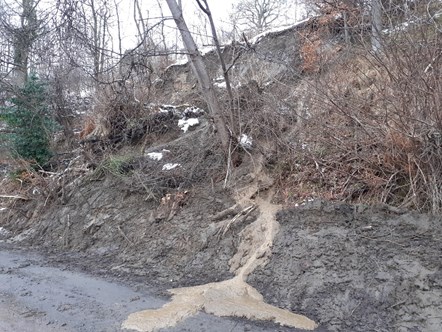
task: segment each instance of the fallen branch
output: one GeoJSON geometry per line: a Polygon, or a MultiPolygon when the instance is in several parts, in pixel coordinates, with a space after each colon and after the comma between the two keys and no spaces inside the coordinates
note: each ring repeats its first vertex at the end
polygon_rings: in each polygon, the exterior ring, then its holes
{"type": "Polygon", "coordinates": [[[133,243],[126,235],[122,230],[120,226],[117,226],[117,228],[120,233],[127,242],[128,242],[132,247],[133,243]]]}
{"type": "Polygon", "coordinates": [[[234,215],[238,213],[238,210],[240,206],[237,204],[234,205],[218,213],[214,216],[212,218],[213,221],[221,220],[226,218],[226,217],[230,215],[234,215]]]}
{"type": "Polygon", "coordinates": [[[7,198],[16,199],[27,200],[31,200],[28,198],[23,196],[17,195],[0,195],[0,198],[7,198]]]}
{"type": "Polygon", "coordinates": [[[235,222],[240,222],[245,221],[250,214],[251,213],[255,210],[256,206],[254,204],[244,209],[235,215],[231,220],[224,224],[220,226],[219,232],[218,230],[217,235],[219,237],[220,237],[224,236],[230,228],[235,222]]]}

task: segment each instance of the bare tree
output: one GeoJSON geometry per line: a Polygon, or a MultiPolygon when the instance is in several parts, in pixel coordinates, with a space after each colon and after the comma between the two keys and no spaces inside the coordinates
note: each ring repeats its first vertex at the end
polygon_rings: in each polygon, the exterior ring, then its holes
{"type": "Polygon", "coordinates": [[[285,12],[287,11],[287,7],[294,4],[294,2],[289,0],[239,0],[234,6],[234,11],[235,21],[237,21],[239,26],[246,30],[250,31],[254,33],[259,33],[271,27],[276,22],[283,17],[285,12]]]}
{"type": "Polygon", "coordinates": [[[212,15],[207,0],[197,0],[198,5],[203,12],[207,15],[210,24],[213,40],[215,44],[220,61],[223,74],[225,82],[230,101],[233,102],[233,95],[227,68],[222,52],[216,29],[212,15]]]}
{"type": "Polygon", "coordinates": [[[13,51],[12,58],[7,59],[3,58],[1,61],[3,64],[12,65],[13,76],[16,85],[22,86],[27,79],[29,68],[29,62],[31,50],[35,42],[41,35],[44,28],[43,21],[37,18],[37,6],[41,0],[22,0],[15,3],[2,2],[2,14],[0,17],[0,25],[6,46],[5,55],[9,57],[13,51]]]}
{"type": "Polygon", "coordinates": [[[230,139],[225,120],[217,97],[207,70],[202,57],[184,19],[182,11],[175,0],[166,0],[173,17],[177,26],[180,31],[186,50],[187,49],[191,64],[196,77],[197,77],[201,91],[208,105],[210,113],[213,118],[218,135],[224,150],[227,151],[229,144],[229,139],[230,139]]]}

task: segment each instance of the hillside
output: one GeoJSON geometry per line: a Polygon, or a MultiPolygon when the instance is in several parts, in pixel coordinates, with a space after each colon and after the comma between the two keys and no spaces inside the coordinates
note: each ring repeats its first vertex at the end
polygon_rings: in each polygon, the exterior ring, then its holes
{"type": "Polygon", "coordinates": [[[221,54],[231,69],[232,96],[228,93],[216,50],[212,49],[203,56],[231,134],[228,152],[221,148],[213,118],[188,61],[168,66],[146,87],[139,76],[99,88],[93,98],[70,100],[65,109],[76,109],[77,136],[62,136],[52,142],[55,154],[43,168],[32,167],[31,163],[9,157],[2,160],[3,177],[0,191],[0,240],[3,246],[35,248],[67,264],[91,273],[132,281],[147,281],[159,295],[170,289],[171,300],[164,307],[132,313],[122,324],[122,328],[143,331],[172,328],[201,311],[218,316],[231,316],[269,322],[268,331],[288,328],[321,331],[439,331],[442,324],[441,206],[440,143],[442,85],[440,71],[441,35],[435,23],[408,25],[406,29],[384,31],[383,53],[373,52],[358,24],[350,41],[343,38],[342,17],[332,11],[282,29],[271,30],[252,39],[224,45],[221,54]],[[80,106],[89,111],[83,115],[80,106]]]}

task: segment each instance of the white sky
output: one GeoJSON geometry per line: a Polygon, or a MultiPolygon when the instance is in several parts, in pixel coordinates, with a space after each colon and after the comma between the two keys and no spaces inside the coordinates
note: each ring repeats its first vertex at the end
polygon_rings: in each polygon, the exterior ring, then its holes
{"type": "MultiPolygon", "coordinates": [[[[232,5],[238,0],[208,0],[209,6],[218,29],[224,28],[229,31],[229,16],[232,9],[232,5]]],[[[125,46],[130,47],[125,45],[136,44],[134,36],[136,33],[135,27],[133,25],[133,8],[134,4],[132,0],[120,0],[121,6],[124,11],[120,18],[127,26],[124,32],[125,46]],[[133,42],[129,42],[129,40],[133,40],[133,42]]],[[[184,15],[187,24],[192,32],[198,32],[194,29],[203,30],[202,25],[195,13],[198,12],[202,14],[198,7],[196,0],[182,0],[184,15]]],[[[139,0],[143,11],[144,11],[143,15],[151,17],[160,17],[160,12],[158,3],[160,3],[165,16],[171,16],[169,9],[165,0],[139,0]]],[[[290,6],[287,10],[293,18],[293,24],[302,18],[303,13],[299,6],[290,6]]],[[[175,23],[171,20],[165,24],[170,27],[175,28],[175,23]]],[[[173,30],[170,34],[174,34],[173,30]]],[[[197,42],[198,44],[198,39],[196,36],[197,42]]]]}
{"type": "MultiPolygon", "coordinates": [[[[237,0],[208,0],[209,6],[217,26],[228,23],[228,16],[233,4],[237,0]]],[[[133,18],[134,2],[131,0],[121,0],[121,5],[124,12],[121,16],[121,21],[127,25],[124,35],[127,40],[134,39],[134,34],[136,34],[136,30],[133,24],[133,18]]],[[[159,17],[161,13],[159,7],[158,2],[160,3],[165,16],[171,16],[169,9],[165,0],[140,0],[141,7],[143,11],[143,15],[153,17],[159,17]]],[[[197,24],[198,19],[195,15],[195,13],[198,9],[197,4],[195,0],[182,0],[184,15],[186,22],[192,31],[192,25],[197,24]]],[[[167,26],[175,27],[175,23],[172,20],[166,23],[167,26]]]]}
{"type": "MultiPolygon", "coordinates": [[[[136,44],[136,38],[137,32],[134,21],[134,0],[115,0],[119,4],[120,14],[120,22],[123,40],[123,49],[133,48],[136,44]]],[[[199,12],[199,15],[205,16],[199,9],[196,0],[182,0],[185,19],[190,30],[196,34],[194,36],[198,44],[204,43],[203,37],[198,38],[198,32],[202,35],[206,34],[210,35],[208,27],[205,33],[204,25],[195,13],[199,12]]],[[[208,2],[218,30],[223,28],[229,31],[233,30],[229,26],[229,15],[232,10],[232,6],[237,0],[208,0],[208,2]]],[[[161,16],[161,11],[159,8],[161,5],[164,16],[171,16],[167,5],[166,0],[139,0],[141,9],[145,18],[150,17],[148,26],[157,21],[159,21],[154,19],[161,16]]],[[[302,14],[296,5],[292,5],[287,8],[287,12],[290,12],[290,18],[294,17],[292,24],[301,19],[302,14]]],[[[166,21],[166,26],[170,27],[167,32],[167,37],[171,40],[175,40],[176,28],[174,20],[166,21]]],[[[55,4],[57,0],[40,0],[39,8],[45,10],[52,8],[55,4]]],[[[10,5],[17,6],[19,2],[16,0],[0,0],[0,4],[3,1],[10,5]]],[[[114,23],[113,34],[117,35],[116,23],[114,23]]],[[[112,7],[115,1],[111,0],[107,3],[112,7]]],[[[87,4],[89,0],[81,0],[87,4]]],[[[99,4],[100,0],[94,0],[99,4]]],[[[115,15],[113,20],[117,21],[115,15]]],[[[296,0],[291,1],[296,2],[296,0]]]]}

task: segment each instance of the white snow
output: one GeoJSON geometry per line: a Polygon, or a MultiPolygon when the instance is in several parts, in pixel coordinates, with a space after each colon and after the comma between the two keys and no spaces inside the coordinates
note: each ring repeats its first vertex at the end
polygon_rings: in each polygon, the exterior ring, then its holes
{"type": "Polygon", "coordinates": [[[178,66],[184,65],[188,63],[188,61],[189,61],[187,57],[183,57],[183,58],[177,60],[173,65],[178,66]]]}
{"type": "Polygon", "coordinates": [[[190,118],[188,119],[180,119],[178,122],[178,126],[185,132],[187,132],[189,128],[195,126],[199,124],[199,119],[197,118],[190,118]]]}
{"type": "Polygon", "coordinates": [[[199,50],[201,55],[203,56],[217,49],[215,48],[217,47],[211,46],[207,46],[205,47],[201,47],[199,50]]]}
{"type": "Polygon", "coordinates": [[[292,25],[287,26],[282,26],[267,30],[259,34],[254,37],[248,41],[252,44],[256,44],[259,43],[262,39],[263,38],[270,34],[281,32],[291,29],[308,21],[312,19],[312,16],[308,18],[303,20],[295,23],[292,25]]]}
{"type": "Polygon", "coordinates": [[[0,235],[8,235],[10,232],[4,228],[2,227],[0,227],[0,235]]]}
{"type": "Polygon", "coordinates": [[[192,107],[188,107],[183,111],[183,115],[186,116],[190,116],[188,115],[192,114],[196,116],[199,116],[205,114],[205,111],[202,109],[195,106],[190,106],[192,107]]]}
{"type": "Polygon", "coordinates": [[[163,171],[167,170],[171,170],[177,167],[181,166],[181,164],[177,163],[168,163],[164,165],[163,165],[162,169],[163,171]]]}
{"type": "Polygon", "coordinates": [[[152,153],[147,153],[147,155],[150,159],[154,160],[158,160],[158,161],[162,159],[163,158],[163,154],[160,152],[150,152],[152,153]]]}
{"type": "Polygon", "coordinates": [[[252,139],[251,137],[246,135],[247,134],[241,134],[239,141],[241,146],[246,149],[251,149],[253,144],[252,139]]]}
{"type": "Polygon", "coordinates": [[[215,81],[214,86],[221,88],[224,88],[222,89],[226,88],[226,82],[224,81],[220,82],[216,82],[215,81]]]}
{"type": "Polygon", "coordinates": [[[92,96],[90,95],[92,94],[90,90],[86,89],[82,89],[79,94],[81,98],[84,98],[92,96]]]}
{"type": "Polygon", "coordinates": [[[161,105],[159,108],[160,113],[167,113],[171,111],[175,111],[176,110],[176,106],[172,105],[161,105]]]}

